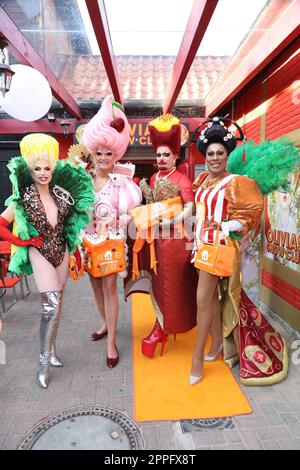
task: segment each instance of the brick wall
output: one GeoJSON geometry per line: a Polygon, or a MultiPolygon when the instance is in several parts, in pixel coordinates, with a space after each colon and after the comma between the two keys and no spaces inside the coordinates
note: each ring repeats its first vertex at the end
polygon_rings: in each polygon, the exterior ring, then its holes
{"type": "MultiPolygon", "coordinates": [[[[291,132],[297,136],[300,129],[300,40],[298,39],[270,64],[264,71],[242,90],[232,103],[228,104],[227,113],[234,109],[233,118],[242,126],[248,140],[253,139],[256,144],[268,138],[272,140],[291,132]]],[[[300,292],[299,288],[300,282],[300,276],[298,272],[262,256],[261,261],[262,272],[260,292],[260,298],[294,327],[300,331],[300,324],[299,305],[294,303],[295,297],[299,298],[300,292]],[[291,298],[291,289],[295,292],[291,298]]]]}
{"type": "Polygon", "coordinates": [[[248,140],[252,139],[257,143],[266,138],[274,139],[279,137],[300,127],[300,40],[298,39],[278,57],[255,79],[243,90],[235,100],[234,107],[234,117],[243,127],[248,140]]]}

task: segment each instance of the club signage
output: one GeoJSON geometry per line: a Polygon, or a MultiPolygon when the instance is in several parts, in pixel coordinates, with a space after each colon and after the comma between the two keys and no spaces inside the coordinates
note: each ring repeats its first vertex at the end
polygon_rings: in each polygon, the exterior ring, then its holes
{"type": "MultiPolygon", "coordinates": [[[[129,122],[130,128],[130,136],[129,145],[136,147],[146,147],[151,146],[151,140],[149,131],[148,126],[148,122],[140,122],[136,121],[134,122],[129,122]]],[[[182,129],[181,136],[182,134],[181,145],[187,144],[189,136],[188,123],[181,124],[181,131],[182,129]]]]}

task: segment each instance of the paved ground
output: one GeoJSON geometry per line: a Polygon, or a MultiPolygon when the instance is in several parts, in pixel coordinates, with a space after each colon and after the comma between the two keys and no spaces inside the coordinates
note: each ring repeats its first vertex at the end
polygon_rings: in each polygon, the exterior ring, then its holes
{"type": "MultiPolygon", "coordinates": [[[[89,339],[90,333],[96,329],[99,323],[87,277],[76,284],[70,280],[66,292],[64,310],[57,342],[60,355],[64,360],[65,368],[52,370],[51,383],[47,390],[40,389],[35,381],[38,351],[39,314],[40,307],[39,296],[31,279],[32,293],[26,300],[18,302],[10,311],[3,315],[4,327],[1,338],[6,348],[6,364],[0,364],[0,449],[16,449],[18,444],[33,427],[44,418],[67,408],[85,405],[97,405],[108,406],[123,412],[133,419],[131,328],[131,306],[121,301],[118,329],[118,347],[121,358],[119,365],[113,370],[108,369],[105,362],[106,353],[104,342],[92,343],[89,339]]],[[[280,331],[292,347],[298,340],[298,358],[295,350],[290,349],[290,357],[294,352],[294,359],[298,359],[299,365],[290,361],[289,377],[281,384],[265,387],[242,387],[254,410],[253,414],[235,417],[226,420],[185,422],[163,422],[137,423],[145,442],[146,449],[174,450],[215,449],[300,449],[300,337],[275,316],[270,316],[270,320],[280,331]]],[[[233,373],[238,374],[237,366],[233,373]]]]}

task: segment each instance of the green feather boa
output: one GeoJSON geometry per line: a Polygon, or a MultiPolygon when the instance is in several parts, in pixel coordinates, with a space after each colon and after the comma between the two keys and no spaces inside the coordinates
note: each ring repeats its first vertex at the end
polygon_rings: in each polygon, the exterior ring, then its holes
{"type": "MultiPolygon", "coordinates": [[[[74,200],[75,204],[71,208],[70,215],[66,221],[64,229],[64,233],[70,253],[73,253],[80,242],[79,235],[81,230],[84,229],[89,222],[95,197],[93,190],[93,184],[91,176],[87,174],[83,168],[76,166],[65,160],[59,160],[56,165],[52,179],[51,184],[61,186],[70,193],[74,200]]],[[[10,177],[13,187],[13,194],[5,202],[6,205],[13,205],[15,214],[15,221],[18,235],[21,239],[25,240],[39,235],[37,231],[29,222],[28,216],[23,206],[20,196],[20,191],[22,187],[32,184],[33,180],[27,167],[25,160],[21,157],[14,157],[9,162],[7,166],[10,172],[10,177]]],[[[21,272],[27,275],[32,274],[32,268],[29,260],[28,251],[28,247],[16,247],[16,252],[12,255],[9,270],[17,273],[21,272]]]]}
{"type": "Polygon", "coordinates": [[[277,140],[268,140],[256,146],[252,141],[238,147],[230,154],[228,159],[227,170],[232,173],[246,176],[254,179],[257,183],[262,193],[265,195],[281,187],[288,189],[286,180],[289,173],[299,171],[300,156],[299,151],[292,142],[277,140]],[[242,160],[243,150],[246,152],[246,161],[242,160]]]}

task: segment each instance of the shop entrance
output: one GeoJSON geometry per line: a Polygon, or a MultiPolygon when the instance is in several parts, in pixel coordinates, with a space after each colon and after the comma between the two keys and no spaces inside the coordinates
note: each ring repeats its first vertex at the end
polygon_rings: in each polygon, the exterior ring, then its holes
{"type": "Polygon", "coordinates": [[[149,163],[151,162],[147,163],[136,163],[135,166],[135,177],[137,177],[140,179],[144,178],[149,182],[152,175],[157,171],[155,162],[149,163]]]}

